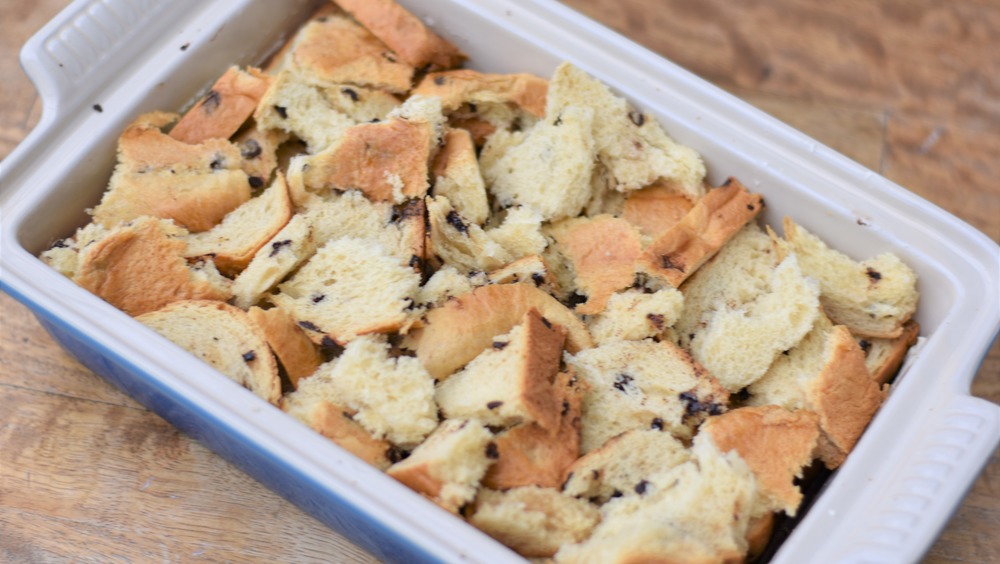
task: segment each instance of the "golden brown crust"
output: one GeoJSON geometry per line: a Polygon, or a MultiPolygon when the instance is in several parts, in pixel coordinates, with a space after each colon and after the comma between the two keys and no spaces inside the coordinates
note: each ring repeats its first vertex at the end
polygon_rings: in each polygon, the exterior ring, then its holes
{"type": "Polygon", "coordinates": [[[544,118],[548,81],[530,74],[489,74],[466,69],[459,69],[450,71],[431,73],[425,76],[413,91],[413,95],[437,96],[441,98],[443,110],[447,113],[457,110],[465,103],[495,103],[515,106],[539,118],[544,118]]]}
{"type": "Polygon", "coordinates": [[[385,440],[377,439],[359,424],[353,420],[351,410],[329,402],[323,401],[318,403],[312,413],[311,422],[312,428],[352,454],[380,470],[385,470],[392,464],[387,455],[393,447],[391,443],[385,440]]]}
{"type": "Polygon", "coordinates": [[[445,379],[491,345],[495,336],[505,334],[518,324],[529,309],[536,308],[549,323],[563,325],[568,330],[566,349],[572,353],[594,346],[585,326],[575,314],[549,295],[531,285],[522,284],[484,286],[462,295],[450,299],[427,315],[424,326],[408,335],[407,346],[415,351],[427,370],[436,380],[445,379]]]}
{"type": "Polygon", "coordinates": [[[158,220],[146,217],[138,219],[131,225],[113,231],[81,252],[74,282],[132,316],[158,310],[171,303],[180,300],[227,300],[231,293],[205,281],[195,279],[182,255],[185,248],[184,240],[169,237],[158,220]]]}
{"type": "Polygon", "coordinates": [[[801,470],[810,463],[819,436],[818,417],[811,412],[803,410],[790,411],[778,406],[769,405],[757,407],[744,407],[708,419],[702,427],[702,432],[708,432],[721,452],[736,450],[754,473],[757,479],[758,486],[766,498],[776,504],[775,510],[780,509],[793,516],[802,500],[802,493],[792,480],[801,475],[801,470]]]}
{"type": "Polygon", "coordinates": [[[633,285],[635,278],[635,262],[642,252],[640,237],[634,226],[625,220],[607,215],[602,215],[589,219],[573,219],[553,226],[552,233],[562,254],[572,263],[579,290],[588,297],[587,302],[576,307],[576,311],[581,314],[595,314],[603,311],[613,293],[633,285]]]}
{"type": "Polygon", "coordinates": [[[694,205],[690,212],[663,234],[645,250],[639,260],[642,269],[651,274],[662,277],[676,288],[692,274],[761,211],[764,199],[758,194],[748,192],[742,184],[732,178],[722,186],[711,190],[694,205]]]}
{"type": "Polygon", "coordinates": [[[476,147],[482,147],[485,143],[488,137],[497,131],[497,126],[484,119],[473,117],[462,117],[451,115],[448,122],[451,127],[468,131],[472,137],[474,143],[476,147]]]}
{"type": "Polygon", "coordinates": [[[386,90],[396,93],[402,93],[410,90],[414,66],[399,61],[375,35],[348,18],[341,16],[332,15],[313,20],[304,26],[296,38],[295,45],[290,55],[293,66],[323,83],[330,84],[352,84],[386,90]]]}
{"type": "Polygon", "coordinates": [[[262,331],[268,343],[285,370],[293,386],[297,389],[299,380],[313,374],[323,362],[323,356],[298,325],[293,317],[279,307],[266,310],[252,306],[247,312],[250,318],[262,331]]]}
{"type": "Polygon", "coordinates": [[[887,349],[882,353],[875,366],[868,364],[872,379],[880,385],[889,383],[898,371],[910,347],[915,344],[919,335],[920,327],[916,321],[911,320],[902,325],[902,334],[887,343],[887,349]]]}
{"type": "Polygon", "coordinates": [[[622,218],[637,226],[643,234],[654,239],[658,238],[676,224],[688,214],[694,205],[689,198],[672,190],[667,185],[658,184],[629,193],[625,201],[622,218]]]}
{"type": "Polygon", "coordinates": [[[495,463],[489,468],[483,480],[483,486],[500,490],[529,485],[556,488],[561,486],[566,469],[579,457],[580,433],[580,411],[586,385],[570,370],[557,374],[554,395],[560,408],[559,426],[554,430],[547,430],[537,423],[530,423],[518,425],[497,435],[495,439],[499,456],[495,463]]]}
{"type": "Polygon", "coordinates": [[[420,19],[392,0],[336,0],[338,4],[399,55],[400,59],[416,68],[445,69],[453,68],[467,58],[457,47],[428,29],[420,19]]]}
{"type": "Polygon", "coordinates": [[[838,468],[850,452],[886,396],[879,385],[870,376],[865,365],[863,353],[846,326],[834,326],[830,337],[833,341],[830,359],[819,376],[811,382],[806,392],[812,406],[817,412],[822,432],[817,449],[818,456],[829,469],[838,468]]]}
{"type": "Polygon", "coordinates": [[[197,144],[209,139],[227,139],[237,132],[243,124],[253,113],[270,84],[271,78],[252,66],[245,71],[233,66],[228,69],[214,84],[207,94],[186,113],[170,132],[171,137],[185,143],[197,144]]]}
{"type": "Polygon", "coordinates": [[[477,169],[479,167],[474,146],[470,133],[465,130],[454,128],[448,128],[442,137],[442,146],[434,158],[431,173],[433,179],[443,176],[450,176],[449,171],[457,167],[470,167],[473,163],[477,169]]]}
{"type": "Polygon", "coordinates": [[[561,406],[557,390],[553,390],[561,359],[566,336],[566,328],[560,325],[546,324],[537,310],[532,308],[525,315],[522,325],[525,333],[524,338],[527,345],[521,367],[522,383],[521,400],[534,420],[542,428],[551,431],[559,429],[561,406]]]}
{"type": "Polygon", "coordinates": [[[348,129],[340,142],[312,159],[309,168],[304,174],[305,183],[309,188],[322,187],[339,190],[357,189],[363,192],[371,201],[395,201],[393,182],[397,181],[403,196],[410,198],[422,197],[427,191],[430,159],[436,146],[434,126],[426,122],[391,119],[384,122],[358,125],[348,129]]]}
{"type": "Polygon", "coordinates": [[[748,551],[746,557],[747,561],[753,561],[762,554],[770,540],[774,527],[775,518],[773,513],[769,512],[760,516],[751,518],[748,527],[746,536],[748,545],[748,551]]]}

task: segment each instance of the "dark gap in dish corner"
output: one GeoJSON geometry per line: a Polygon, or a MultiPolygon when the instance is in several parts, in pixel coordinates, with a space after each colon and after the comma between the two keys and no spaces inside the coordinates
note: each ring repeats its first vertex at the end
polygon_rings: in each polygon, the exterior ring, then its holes
{"type": "Polygon", "coordinates": [[[764,550],[757,558],[750,561],[754,564],[764,564],[771,562],[783,544],[809,512],[812,506],[822,493],[834,472],[826,468],[823,463],[817,460],[810,466],[804,469],[802,479],[796,481],[803,493],[803,500],[794,518],[782,512],[775,517],[774,529],[764,550]]]}

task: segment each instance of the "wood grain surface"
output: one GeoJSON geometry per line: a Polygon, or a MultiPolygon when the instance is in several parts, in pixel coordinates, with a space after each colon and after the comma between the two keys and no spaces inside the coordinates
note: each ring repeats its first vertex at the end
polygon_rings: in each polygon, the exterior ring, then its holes
{"type": "MultiPolygon", "coordinates": [[[[809,0],[732,1],[726,0],[566,0],[567,4],[661,54],[963,218],[995,240],[1000,240],[1000,89],[1000,2],[993,0],[887,0],[820,2],[809,0]]],[[[59,349],[29,313],[6,294],[0,297],[0,562],[110,561],[145,562],[367,562],[368,556],[87,371],[59,349]]],[[[6,156],[36,123],[41,112],[35,91],[18,66],[17,53],[25,40],[68,3],[64,0],[0,0],[0,77],[0,159],[6,156]]],[[[924,560],[934,562],[1000,562],[1000,463],[996,454],[924,560]]],[[[1000,351],[995,344],[972,385],[974,394],[1000,404],[1000,351]]]]}

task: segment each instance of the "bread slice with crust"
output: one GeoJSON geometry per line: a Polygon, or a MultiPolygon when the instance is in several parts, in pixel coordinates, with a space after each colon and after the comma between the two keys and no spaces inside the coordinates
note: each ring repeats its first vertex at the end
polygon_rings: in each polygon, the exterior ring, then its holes
{"type": "Polygon", "coordinates": [[[492,427],[509,427],[521,423],[536,422],[545,429],[554,430],[559,424],[561,407],[553,390],[567,330],[561,326],[543,323],[541,315],[533,308],[524,315],[522,322],[505,335],[496,336],[490,347],[481,353],[461,370],[438,384],[435,397],[438,404],[446,418],[474,418],[492,427]]]}
{"type": "Polygon", "coordinates": [[[413,94],[441,97],[444,113],[452,113],[466,105],[473,105],[477,110],[492,105],[500,105],[518,109],[539,118],[545,117],[545,104],[548,87],[548,80],[529,74],[495,74],[483,73],[469,69],[458,69],[449,71],[437,72],[427,74],[414,89],[413,94]]]}
{"type": "Polygon", "coordinates": [[[281,395],[280,381],[277,366],[263,333],[242,310],[218,301],[194,300],[180,300],[172,303],[163,308],[137,316],[137,320],[193,354],[218,370],[230,379],[247,388],[261,398],[276,405],[281,395]]]}
{"type": "Polygon", "coordinates": [[[514,256],[477,224],[464,218],[453,206],[446,196],[440,195],[426,198],[428,229],[426,254],[429,266],[436,269],[447,265],[465,274],[477,271],[493,271],[514,260],[514,256]]]}
{"type": "Polygon", "coordinates": [[[920,329],[917,321],[909,320],[903,326],[903,331],[900,336],[891,339],[871,338],[857,338],[860,347],[865,354],[865,363],[871,378],[881,385],[889,383],[897,373],[905,358],[907,352],[917,341],[920,329]]]}
{"type": "Polygon", "coordinates": [[[628,193],[623,203],[621,217],[636,226],[650,242],[656,240],[686,216],[695,205],[689,196],[676,192],[666,183],[659,183],[648,187],[628,193]]]}
{"type": "Polygon", "coordinates": [[[498,284],[529,283],[556,297],[562,294],[557,281],[551,273],[548,264],[542,256],[533,254],[514,261],[499,269],[493,271],[488,274],[489,283],[498,284]]]}
{"type": "Polygon", "coordinates": [[[371,465],[383,471],[389,468],[396,458],[400,456],[400,450],[385,439],[377,439],[368,431],[353,419],[355,411],[325,400],[296,404],[289,402],[283,402],[283,407],[288,413],[349,452],[371,465]]]}
{"type": "Polygon", "coordinates": [[[261,330],[265,338],[287,375],[293,387],[297,388],[299,381],[312,375],[323,362],[323,357],[318,348],[313,344],[291,316],[280,308],[262,309],[258,307],[251,307],[247,312],[250,318],[261,330]]]}
{"type": "Polygon", "coordinates": [[[919,296],[916,287],[917,278],[914,272],[892,253],[885,253],[858,263],[840,252],[829,248],[823,241],[796,224],[789,218],[784,218],[785,244],[776,239],[776,243],[797,255],[804,273],[820,281],[821,300],[825,312],[835,324],[846,325],[855,335],[882,338],[895,338],[902,334],[904,324],[915,312],[919,296]]]}
{"type": "Polygon", "coordinates": [[[468,519],[470,523],[525,557],[534,558],[553,556],[563,544],[580,542],[585,539],[600,520],[600,512],[589,503],[563,494],[554,488],[540,488],[536,486],[526,486],[502,491],[482,489],[477,496],[468,519]]]}
{"type": "Polygon", "coordinates": [[[654,424],[682,439],[689,439],[706,416],[723,413],[728,403],[728,392],[697,362],[684,350],[671,342],[639,341],[616,341],[566,356],[566,361],[589,386],[582,408],[581,452],[585,454],[598,448],[614,436],[634,428],[648,428],[654,424]]]}
{"type": "Polygon", "coordinates": [[[424,326],[407,335],[406,346],[416,354],[431,375],[438,380],[445,379],[492,345],[494,337],[505,334],[521,321],[526,312],[534,308],[551,324],[564,326],[567,330],[566,349],[574,353],[594,345],[584,324],[568,309],[551,296],[531,284],[484,285],[469,293],[454,297],[426,314],[424,326]]]}
{"type": "Polygon", "coordinates": [[[457,212],[467,220],[478,225],[484,225],[490,212],[483,178],[481,174],[474,144],[470,133],[464,129],[448,128],[442,138],[443,146],[435,158],[432,170],[433,188],[434,195],[447,197],[457,212]]]}
{"type": "Polygon", "coordinates": [[[40,254],[39,258],[46,264],[72,280],[75,276],[78,268],[80,251],[105,236],[109,232],[102,224],[91,222],[76,230],[72,236],[54,241],[49,249],[40,254]]]}
{"type": "Polygon", "coordinates": [[[178,119],[175,114],[152,112],[140,116],[125,129],[118,141],[117,164],[112,175],[108,189],[92,212],[94,221],[108,228],[146,215],[172,220],[192,232],[205,231],[219,223],[226,214],[250,199],[251,189],[247,175],[240,169],[241,159],[239,148],[225,139],[210,139],[195,146],[172,138],[161,130],[178,119]]]}
{"type": "Polygon", "coordinates": [[[248,67],[245,71],[233,65],[213,85],[211,89],[189,110],[171,130],[169,135],[175,139],[190,144],[197,144],[209,139],[228,139],[236,133],[253,113],[270,84],[272,78],[254,67],[248,67]]]}
{"type": "Polygon", "coordinates": [[[248,265],[234,280],[232,286],[232,293],[234,297],[234,304],[243,309],[247,309],[255,304],[276,285],[315,253],[318,244],[313,236],[308,220],[300,214],[294,214],[284,227],[269,240],[256,252],[248,265]]]}
{"type": "Polygon", "coordinates": [[[387,470],[387,474],[430,499],[445,509],[454,513],[474,499],[482,478],[497,456],[496,445],[492,442],[493,434],[484,426],[475,420],[465,419],[449,419],[440,424],[429,437],[413,450],[409,457],[393,465],[387,470]]]}
{"type": "Polygon", "coordinates": [[[150,217],[142,217],[111,230],[99,239],[81,249],[78,256],[74,282],[130,315],[135,316],[160,309],[172,302],[183,300],[227,300],[231,295],[230,282],[220,275],[210,261],[190,264],[184,259],[186,231],[177,227],[171,222],[150,217]]]}
{"type": "Polygon", "coordinates": [[[449,69],[457,66],[467,57],[455,45],[435,33],[418,17],[401,6],[393,0],[337,0],[337,4],[345,10],[393,50],[401,60],[418,69],[449,69]]]}

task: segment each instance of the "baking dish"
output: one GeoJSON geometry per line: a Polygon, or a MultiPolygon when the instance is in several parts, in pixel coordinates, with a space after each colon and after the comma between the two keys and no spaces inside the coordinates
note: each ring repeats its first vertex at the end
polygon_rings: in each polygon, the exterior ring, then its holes
{"type": "MultiPolygon", "coordinates": [[[[856,258],[892,249],[919,273],[923,298],[918,318],[927,339],[853,455],[778,554],[779,561],[800,562],[820,553],[832,560],[907,561],[918,560],[998,442],[997,406],[968,397],[969,382],[998,325],[996,245],[950,216],[623,39],[554,3],[537,1],[403,2],[471,54],[474,67],[495,71],[528,71],[547,76],[559,60],[569,60],[610,84],[661,119],[669,133],[704,154],[715,183],[731,173],[767,197],[769,224],[787,214],[856,258]]],[[[137,113],[155,108],[179,109],[229,64],[260,61],[316,2],[76,2],[26,45],[22,60],[43,97],[44,115],[38,128],[3,164],[2,282],[4,289],[30,305],[58,340],[87,365],[382,559],[517,559],[505,549],[317,437],[42,265],[32,255],[85,221],[83,209],[97,203],[113,162],[114,138],[137,113]]]]}

